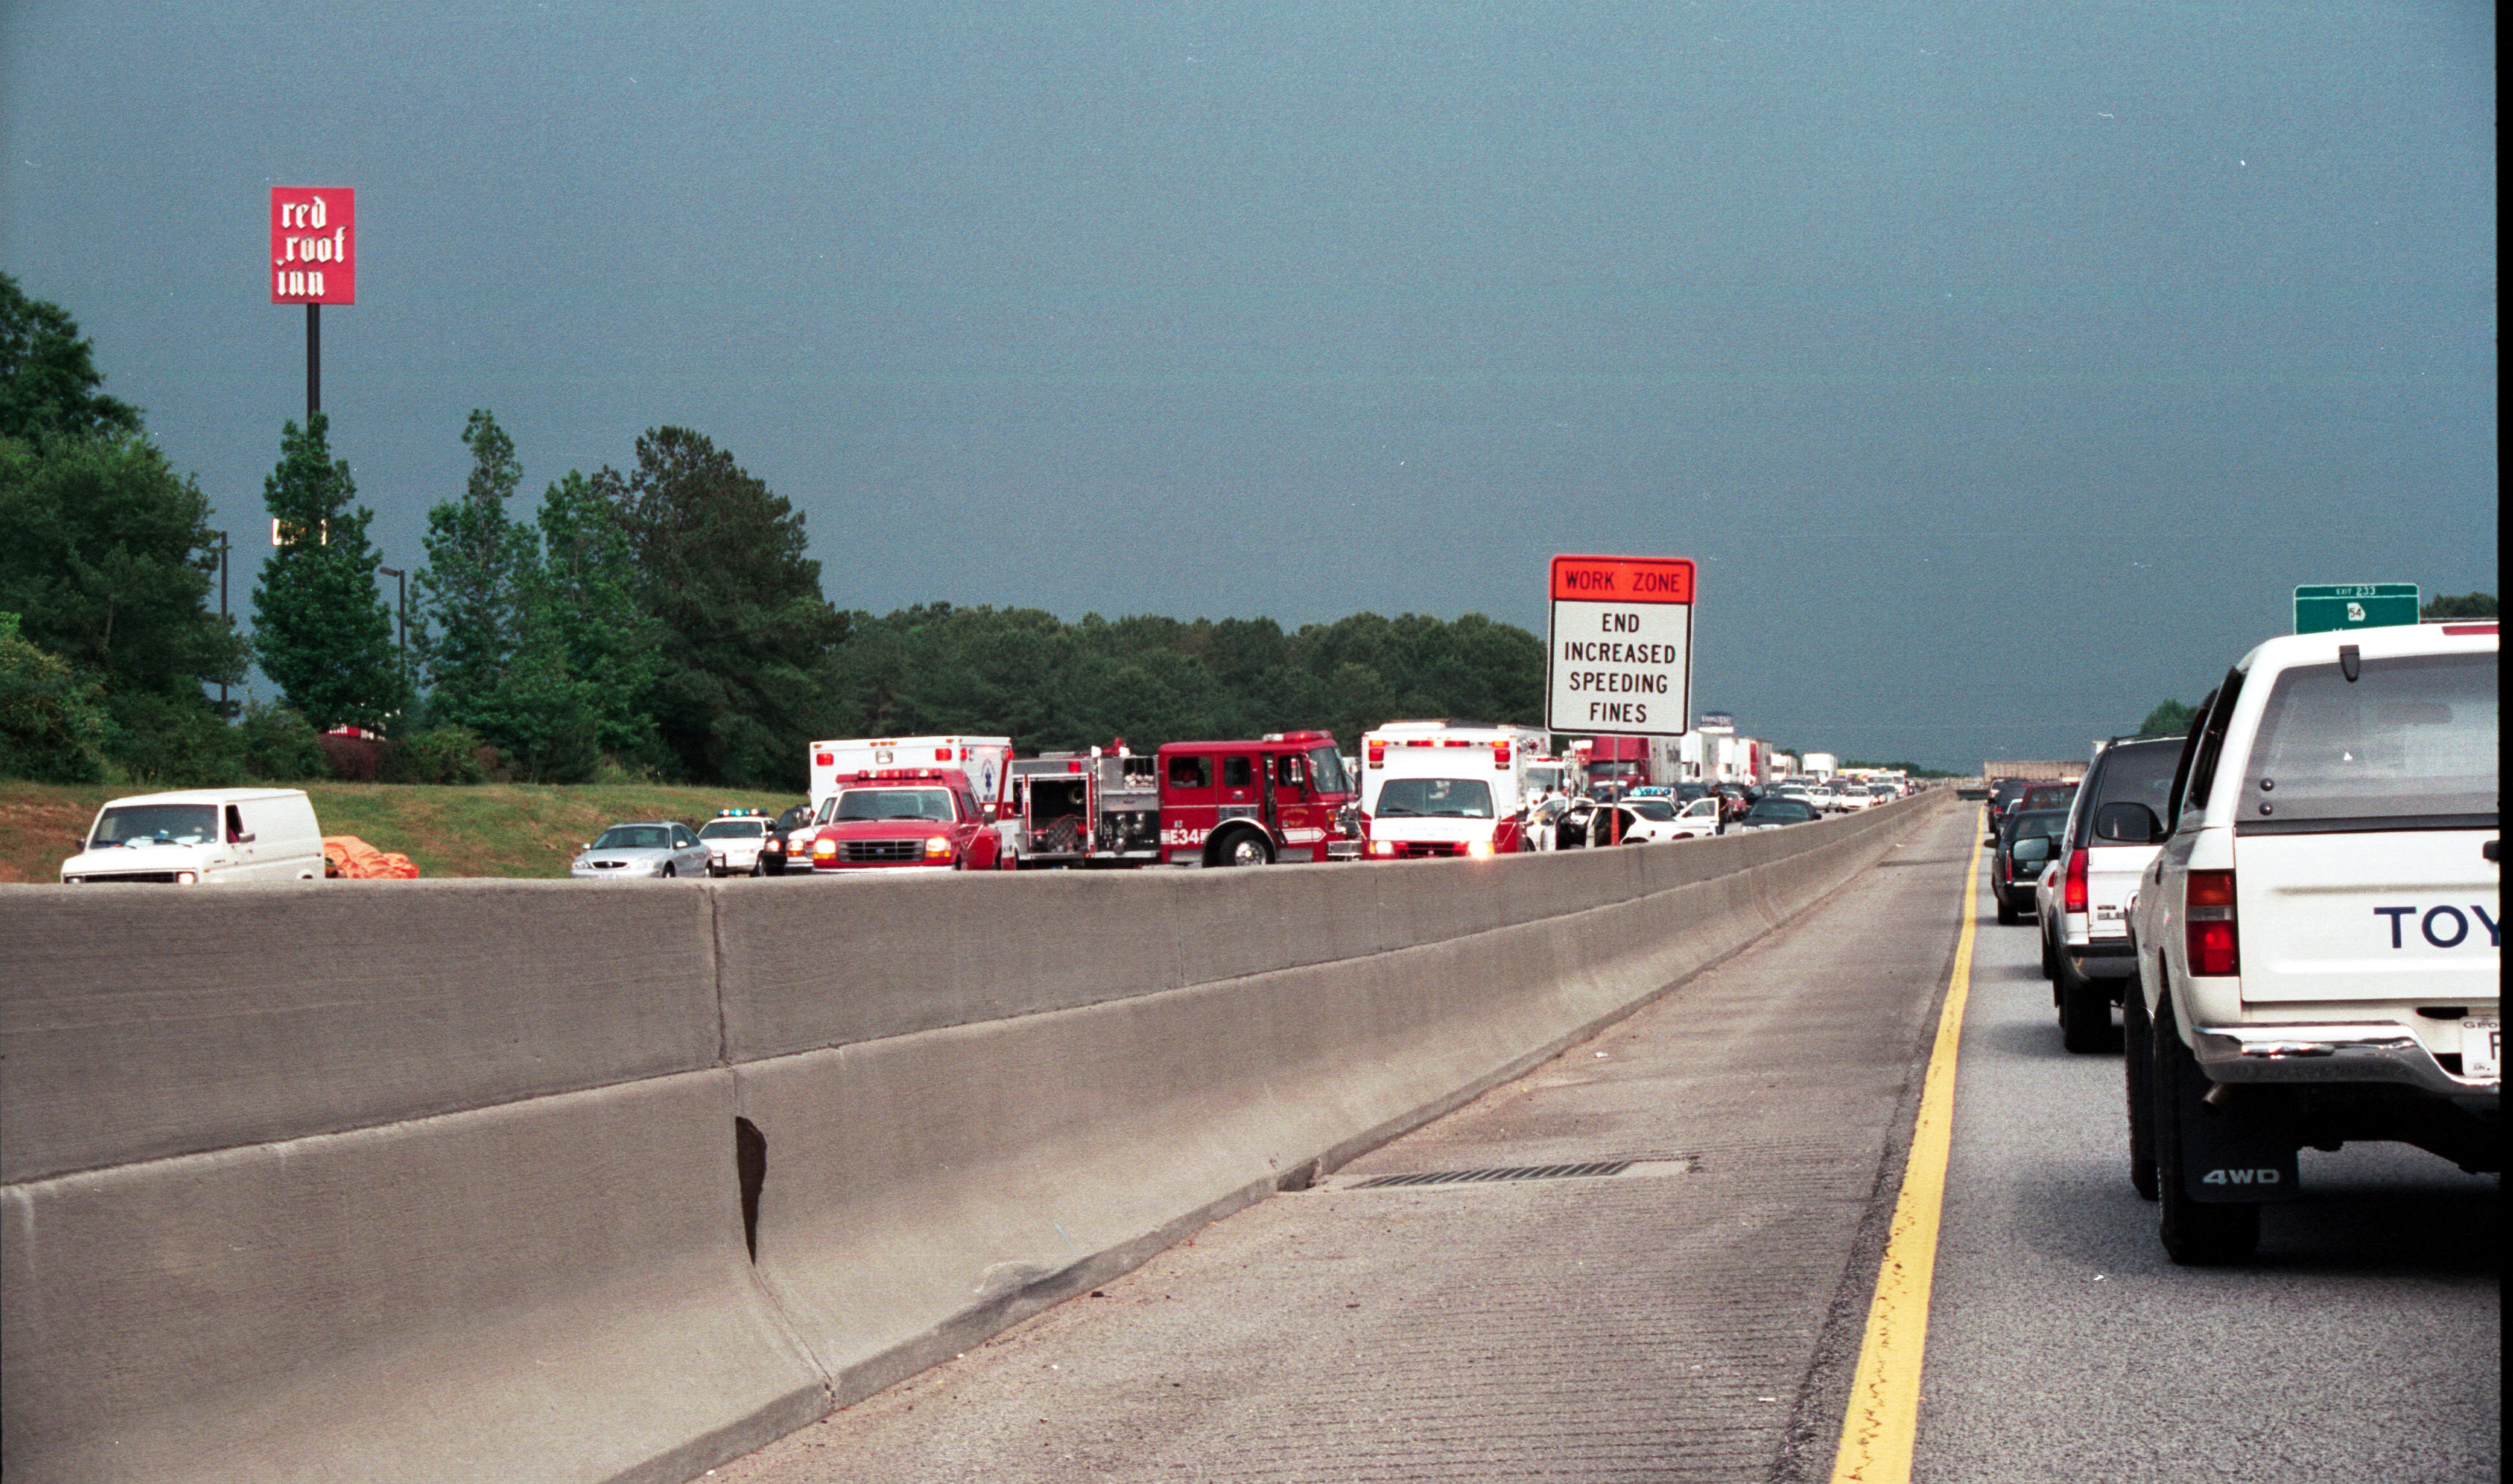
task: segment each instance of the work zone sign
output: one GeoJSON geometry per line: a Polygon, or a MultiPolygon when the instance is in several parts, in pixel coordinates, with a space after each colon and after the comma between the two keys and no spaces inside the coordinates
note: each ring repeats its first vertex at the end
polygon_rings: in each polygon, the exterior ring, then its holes
{"type": "Polygon", "coordinates": [[[1554,732],[1680,735],[1689,730],[1691,621],[1695,593],[1695,567],[1692,560],[1593,556],[1556,556],[1551,563],[1546,727],[1554,732]]]}

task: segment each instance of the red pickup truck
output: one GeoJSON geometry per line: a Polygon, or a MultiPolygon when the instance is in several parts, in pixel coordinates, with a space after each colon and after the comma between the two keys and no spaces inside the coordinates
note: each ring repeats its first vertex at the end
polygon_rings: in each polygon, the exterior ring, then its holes
{"type": "Polygon", "coordinates": [[[956,768],[862,770],[836,780],[838,790],[828,821],[813,835],[809,857],[814,874],[864,871],[918,872],[1009,869],[1012,861],[1002,852],[1000,840],[978,805],[966,773],[956,768]]]}

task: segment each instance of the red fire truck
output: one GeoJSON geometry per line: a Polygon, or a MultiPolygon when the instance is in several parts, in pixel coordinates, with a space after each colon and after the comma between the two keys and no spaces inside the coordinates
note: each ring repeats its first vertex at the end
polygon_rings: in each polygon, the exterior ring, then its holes
{"type": "Polygon", "coordinates": [[[1329,732],[1296,730],[1251,741],[1172,743],[1149,755],[1132,754],[1124,745],[1016,761],[1009,765],[995,818],[1007,854],[1022,868],[1172,865],[1228,866],[1352,859],[1360,854],[1355,790],[1329,732]]]}
{"type": "Polygon", "coordinates": [[[1132,754],[1120,740],[1107,750],[1051,753],[1008,763],[996,822],[1008,854],[1023,868],[1139,866],[1161,861],[1159,778],[1156,756],[1132,754]]]}
{"type": "Polygon", "coordinates": [[[1158,749],[1159,807],[1158,836],[1163,862],[1227,866],[1355,858],[1361,846],[1352,808],[1358,797],[1330,732],[1311,730],[1269,734],[1256,741],[1170,743],[1158,749]]]}

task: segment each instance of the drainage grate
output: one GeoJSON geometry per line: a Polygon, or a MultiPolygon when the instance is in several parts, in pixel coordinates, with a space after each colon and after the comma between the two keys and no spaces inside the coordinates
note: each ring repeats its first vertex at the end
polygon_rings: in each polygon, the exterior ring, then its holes
{"type": "Polygon", "coordinates": [[[1528,1167],[1426,1172],[1378,1176],[1357,1182],[1350,1189],[1362,1190],[1481,1182],[1515,1181],[1590,1177],[1609,1177],[1622,1173],[1636,1161],[1627,1159],[1528,1167]]]}

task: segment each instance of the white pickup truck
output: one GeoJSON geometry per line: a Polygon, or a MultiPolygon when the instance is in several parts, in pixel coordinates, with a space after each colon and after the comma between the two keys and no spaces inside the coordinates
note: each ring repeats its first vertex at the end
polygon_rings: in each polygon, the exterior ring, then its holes
{"type": "MultiPolygon", "coordinates": [[[[2299,1148],[2334,1150],[2347,1141],[2395,1140],[2431,1152],[2473,1173],[2500,1171],[2498,627],[2493,620],[2302,635],[2269,641],[2246,655],[2203,707],[2179,759],[2163,821],[2147,821],[2162,846],[2140,879],[2128,918],[2138,990],[2124,1002],[2131,1175],[2140,1194],[2161,1201],[2161,1240],[2175,1263],[2224,1263],[2246,1258],[2258,1244],[2260,1203],[2296,1195],[2299,1148]]],[[[2132,821],[2097,818],[2118,839],[2132,821]]]]}

